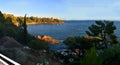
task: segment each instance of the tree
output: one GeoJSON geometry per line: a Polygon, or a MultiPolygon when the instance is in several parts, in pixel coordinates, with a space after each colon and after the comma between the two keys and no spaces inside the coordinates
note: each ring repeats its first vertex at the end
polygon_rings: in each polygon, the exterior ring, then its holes
{"type": "Polygon", "coordinates": [[[87,35],[101,38],[102,39],[101,42],[103,43],[102,46],[103,44],[106,49],[108,47],[108,43],[117,43],[118,41],[117,42],[117,38],[114,33],[114,32],[116,28],[114,24],[114,22],[110,21],[95,21],[96,24],[92,24],[89,28],[89,31],[86,31],[87,35]]]}
{"type": "Polygon", "coordinates": [[[32,16],[29,18],[32,20],[34,20],[34,17],[32,16]]]}
{"type": "Polygon", "coordinates": [[[84,50],[82,49],[86,50],[92,47],[94,42],[97,42],[93,39],[94,40],[85,39],[87,38],[80,36],[82,37],[69,37],[65,40],[62,42],[65,43],[68,47],[68,48],[72,50],[77,49],[84,50]]]}
{"type": "Polygon", "coordinates": [[[5,23],[5,18],[1,11],[0,12],[0,23],[5,23]]]}
{"type": "Polygon", "coordinates": [[[0,33],[1,37],[6,36],[6,30],[5,21],[6,23],[5,18],[1,11],[0,12],[0,29],[1,35],[0,33]]]}
{"type": "Polygon", "coordinates": [[[23,25],[24,33],[24,41],[26,45],[28,43],[27,34],[28,36],[27,28],[26,19],[26,15],[25,13],[23,25]]]}
{"type": "Polygon", "coordinates": [[[6,20],[6,25],[14,25],[12,23],[12,19],[9,17],[7,17],[6,20]]]}
{"type": "Polygon", "coordinates": [[[28,34],[26,21],[26,13],[24,17],[25,18],[19,17],[17,17],[17,21],[19,22],[19,27],[18,25],[19,29],[19,32],[22,34],[18,34],[21,36],[19,37],[23,39],[21,39],[26,46],[28,43],[28,34]]]}

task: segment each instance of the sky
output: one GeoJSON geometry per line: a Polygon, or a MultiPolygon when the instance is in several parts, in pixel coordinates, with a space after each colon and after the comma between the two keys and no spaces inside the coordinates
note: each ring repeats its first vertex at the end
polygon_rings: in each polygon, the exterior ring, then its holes
{"type": "Polygon", "coordinates": [[[52,17],[66,20],[104,20],[102,19],[107,20],[120,20],[120,0],[0,0],[0,10],[4,13],[14,14],[16,16],[24,16],[26,14],[29,16],[48,17],[52,17]]]}

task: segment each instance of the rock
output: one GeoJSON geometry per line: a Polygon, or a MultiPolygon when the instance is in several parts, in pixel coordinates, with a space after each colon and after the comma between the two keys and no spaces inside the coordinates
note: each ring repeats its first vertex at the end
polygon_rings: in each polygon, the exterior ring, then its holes
{"type": "Polygon", "coordinates": [[[42,41],[43,40],[47,42],[51,42],[52,41],[52,37],[48,36],[47,37],[46,35],[42,37],[42,41]]]}
{"type": "Polygon", "coordinates": [[[38,35],[34,37],[38,38],[36,39],[42,39],[42,36],[38,35]]]}
{"type": "Polygon", "coordinates": [[[4,38],[0,39],[0,46],[7,48],[22,48],[23,46],[13,38],[11,37],[5,36],[7,37],[2,37],[4,38]]]}
{"type": "Polygon", "coordinates": [[[54,39],[51,41],[54,45],[55,44],[60,43],[62,41],[54,39]]]}
{"type": "Polygon", "coordinates": [[[53,44],[57,44],[61,42],[60,40],[57,40],[51,37],[52,36],[45,36],[47,35],[42,36],[38,35],[34,37],[38,38],[36,39],[42,40],[49,43],[53,44]]]}

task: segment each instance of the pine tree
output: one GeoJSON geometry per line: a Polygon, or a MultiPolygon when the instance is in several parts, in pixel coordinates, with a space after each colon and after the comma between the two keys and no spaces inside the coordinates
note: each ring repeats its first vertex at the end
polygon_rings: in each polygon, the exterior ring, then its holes
{"type": "Polygon", "coordinates": [[[23,25],[24,33],[24,41],[26,45],[28,43],[27,36],[28,35],[27,28],[26,19],[26,15],[25,13],[23,25]]]}
{"type": "Polygon", "coordinates": [[[108,43],[117,43],[118,41],[117,42],[117,38],[114,33],[114,32],[116,28],[114,24],[114,22],[110,21],[96,21],[95,23],[97,24],[93,24],[89,27],[89,31],[86,31],[87,35],[92,36],[99,37],[103,40],[101,40],[105,48],[109,47],[108,46],[108,43]]]}

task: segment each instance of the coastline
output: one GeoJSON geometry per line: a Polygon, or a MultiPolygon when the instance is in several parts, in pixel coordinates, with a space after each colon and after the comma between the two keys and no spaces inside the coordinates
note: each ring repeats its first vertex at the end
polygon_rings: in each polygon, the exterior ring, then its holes
{"type": "MultiPolygon", "coordinates": [[[[64,22],[49,22],[51,23],[46,22],[40,23],[42,22],[39,23],[33,22],[31,23],[26,23],[27,25],[31,25],[44,24],[64,24],[64,22]]],[[[19,26],[19,23],[12,23],[16,26],[19,26]]]]}
{"type": "Polygon", "coordinates": [[[31,25],[42,24],[64,24],[64,22],[41,22],[43,23],[39,22],[41,23],[31,22],[33,23],[27,23],[27,25],[31,25]]]}

